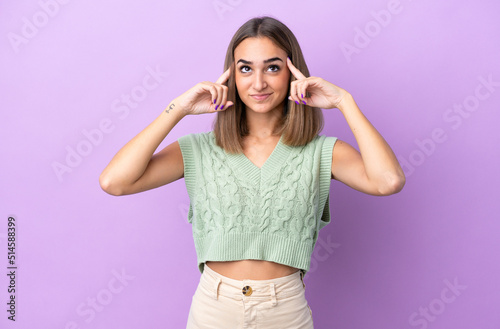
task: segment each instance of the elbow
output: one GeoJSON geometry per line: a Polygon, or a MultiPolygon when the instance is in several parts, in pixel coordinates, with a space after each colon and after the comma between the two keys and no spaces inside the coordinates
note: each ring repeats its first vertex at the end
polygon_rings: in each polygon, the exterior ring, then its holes
{"type": "Polygon", "coordinates": [[[384,184],[380,184],[382,185],[378,188],[379,195],[384,196],[395,194],[401,191],[406,183],[406,179],[404,174],[401,170],[401,173],[395,174],[386,174],[384,178],[384,184]]]}
{"type": "Polygon", "coordinates": [[[389,195],[399,193],[403,188],[406,182],[406,179],[404,175],[402,177],[398,177],[398,178],[391,186],[389,195]]]}
{"type": "Polygon", "coordinates": [[[102,190],[107,193],[114,196],[119,196],[124,195],[123,189],[118,186],[109,176],[104,173],[102,173],[99,177],[99,183],[102,190]]]}

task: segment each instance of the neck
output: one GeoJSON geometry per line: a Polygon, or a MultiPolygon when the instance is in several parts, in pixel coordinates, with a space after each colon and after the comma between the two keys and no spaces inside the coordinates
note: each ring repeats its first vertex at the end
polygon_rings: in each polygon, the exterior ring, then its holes
{"type": "Polygon", "coordinates": [[[263,138],[267,138],[273,136],[278,127],[283,111],[283,107],[278,107],[273,110],[266,113],[258,113],[251,110],[246,110],[246,120],[249,133],[249,136],[254,137],[263,138]]]}

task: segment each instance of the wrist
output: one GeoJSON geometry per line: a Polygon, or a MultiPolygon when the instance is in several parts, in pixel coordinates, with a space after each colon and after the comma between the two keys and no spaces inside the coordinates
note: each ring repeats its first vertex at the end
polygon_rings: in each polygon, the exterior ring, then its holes
{"type": "Polygon", "coordinates": [[[188,114],[179,104],[178,100],[176,98],[168,104],[163,113],[164,114],[172,115],[173,116],[178,117],[179,121],[181,119],[188,114]]]}
{"type": "Polygon", "coordinates": [[[342,98],[336,107],[344,114],[349,108],[352,108],[355,103],[353,98],[351,94],[347,92],[342,98]]]}

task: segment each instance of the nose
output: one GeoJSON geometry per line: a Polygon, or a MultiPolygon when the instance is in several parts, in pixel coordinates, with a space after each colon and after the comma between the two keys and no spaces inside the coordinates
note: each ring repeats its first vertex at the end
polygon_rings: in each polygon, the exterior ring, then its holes
{"type": "Polygon", "coordinates": [[[254,90],[259,91],[264,90],[267,86],[267,82],[266,84],[264,73],[263,75],[262,71],[257,71],[255,75],[254,73],[254,77],[253,86],[254,90]]]}

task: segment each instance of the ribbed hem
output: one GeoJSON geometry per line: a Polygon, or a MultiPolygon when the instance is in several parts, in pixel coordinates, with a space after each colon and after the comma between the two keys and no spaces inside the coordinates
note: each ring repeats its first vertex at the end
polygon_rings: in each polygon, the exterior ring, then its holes
{"type": "Polygon", "coordinates": [[[194,239],[199,269],[202,274],[205,261],[231,261],[249,259],[266,260],[309,271],[312,253],[313,248],[312,241],[304,242],[291,238],[287,238],[274,234],[268,234],[260,232],[246,232],[244,233],[216,234],[194,239]]]}

